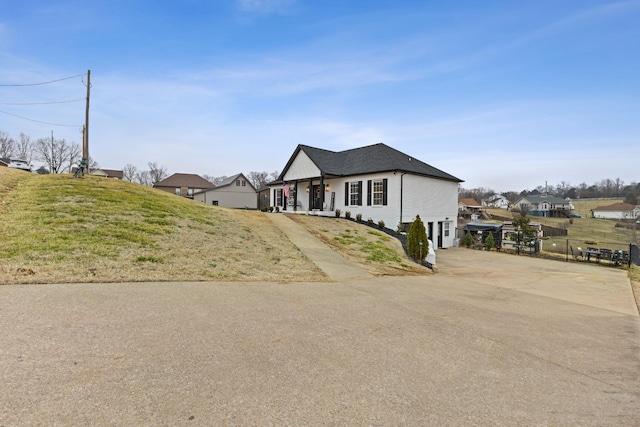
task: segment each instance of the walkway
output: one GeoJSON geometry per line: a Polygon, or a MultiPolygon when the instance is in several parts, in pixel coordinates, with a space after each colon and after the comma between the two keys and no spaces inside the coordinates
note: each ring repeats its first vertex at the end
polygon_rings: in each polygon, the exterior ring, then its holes
{"type": "Polygon", "coordinates": [[[374,278],[366,270],[343,257],[288,217],[288,214],[270,214],[268,216],[272,221],[306,256],[335,281],[340,282],[350,280],[374,278]]]}

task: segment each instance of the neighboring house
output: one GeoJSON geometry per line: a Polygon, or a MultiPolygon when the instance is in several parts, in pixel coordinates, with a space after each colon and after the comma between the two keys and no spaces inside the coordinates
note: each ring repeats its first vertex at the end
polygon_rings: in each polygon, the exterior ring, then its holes
{"type": "Polygon", "coordinates": [[[592,216],[593,218],[610,219],[635,219],[640,218],[640,206],[636,206],[626,203],[615,203],[607,206],[600,206],[591,210],[592,216]]]}
{"type": "MultiPolygon", "coordinates": [[[[89,175],[98,176],[109,178],[112,178],[122,180],[124,175],[122,170],[113,170],[101,168],[90,169],[89,175]]],[[[75,174],[77,167],[73,167],[71,170],[71,174],[75,174]]]]}
{"type": "Polygon", "coordinates": [[[482,203],[483,206],[504,209],[508,209],[510,205],[510,201],[500,194],[495,195],[483,200],[482,203]]]}
{"type": "Polygon", "coordinates": [[[196,174],[174,173],[174,174],[163,180],[155,184],[154,187],[164,191],[184,197],[193,198],[193,194],[216,187],[215,185],[196,174]]]}
{"type": "Polygon", "coordinates": [[[310,212],[320,215],[335,216],[336,210],[340,210],[343,217],[348,210],[354,219],[360,213],[364,222],[371,218],[376,224],[383,220],[387,228],[395,229],[401,224],[406,227],[419,215],[424,223],[429,237],[438,247],[452,247],[454,243],[457,214],[458,187],[461,180],[384,144],[373,145],[339,152],[335,152],[303,145],[298,145],[277,180],[269,184],[271,207],[287,211],[310,212]]]}
{"type": "Polygon", "coordinates": [[[257,209],[258,205],[258,195],[256,190],[248,179],[241,173],[224,180],[218,184],[214,188],[194,193],[193,198],[197,201],[218,206],[233,208],[257,209]]]}
{"type": "Polygon", "coordinates": [[[110,178],[112,178],[122,180],[123,178],[123,171],[121,170],[114,170],[101,168],[98,168],[90,170],[90,175],[99,176],[110,178]]]}
{"type": "Polygon", "coordinates": [[[10,159],[6,158],[0,158],[0,167],[7,167],[10,162],[10,159]]]}
{"type": "Polygon", "coordinates": [[[458,201],[458,216],[464,218],[469,218],[473,215],[479,215],[482,211],[482,205],[472,198],[459,198],[458,201]]]}
{"type": "Polygon", "coordinates": [[[528,209],[528,213],[533,216],[550,217],[569,217],[574,207],[571,203],[570,199],[564,199],[559,197],[542,194],[523,196],[515,203],[515,209],[519,210],[525,207],[528,209]]]}

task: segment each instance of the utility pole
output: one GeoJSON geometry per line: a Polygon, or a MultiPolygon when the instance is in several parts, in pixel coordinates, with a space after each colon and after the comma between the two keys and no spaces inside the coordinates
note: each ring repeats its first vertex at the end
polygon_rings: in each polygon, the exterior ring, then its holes
{"type": "Polygon", "coordinates": [[[90,94],[91,83],[90,80],[90,69],[87,72],[87,90],[86,103],[85,122],[83,140],[83,160],[85,164],[85,171],[87,174],[90,172],[89,167],[89,116],[90,94]]]}

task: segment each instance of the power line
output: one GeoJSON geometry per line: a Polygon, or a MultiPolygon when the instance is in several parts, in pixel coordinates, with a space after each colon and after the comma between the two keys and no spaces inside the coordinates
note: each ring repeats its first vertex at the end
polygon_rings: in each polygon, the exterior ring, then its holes
{"type": "Polygon", "coordinates": [[[79,98],[77,99],[58,101],[43,102],[21,103],[0,103],[0,105],[41,105],[56,104],[69,103],[82,101],[85,99],[83,98],[79,98]]]}
{"type": "Polygon", "coordinates": [[[81,75],[76,75],[45,82],[34,83],[24,84],[0,84],[0,87],[16,87],[35,86],[44,85],[58,82],[75,78],[82,77],[85,75],[83,74],[79,74],[81,75]]]}
{"type": "Polygon", "coordinates": [[[80,127],[81,125],[58,124],[54,123],[46,122],[33,119],[9,113],[4,111],[0,111],[0,113],[26,120],[38,123],[50,125],[54,126],[69,127],[80,127]]]}

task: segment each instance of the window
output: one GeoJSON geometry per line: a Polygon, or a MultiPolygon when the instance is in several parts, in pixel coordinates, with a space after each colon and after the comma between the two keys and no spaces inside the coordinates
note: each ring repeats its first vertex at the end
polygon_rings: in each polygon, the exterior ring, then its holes
{"type": "Polygon", "coordinates": [[[245,187],[246,185],[246,180],[242,180],[242,186],[245,187]]]}
{"type": "Polygon", "coordinates": [[[282,206],[283,200],[283,190],[281,189],[275,189],[274,192],[274,206],[282,206]]]}
{"type": "Polygon", "coordinates": [[[374,180],[367,180],[367,205],[370,206],[387,206],[387,179],[378,179],[374,180]]]}
{"type": "Polygon", "coordinates": [[[449,236],[450,227],[450,223],[449,222],[445,222],[444,225],[444,236],[447,237],[449,236]]]}
{"type": "Polygon", "coordinates": [[[240,180],[236,180],[236,186],[240,186],[240,180]]]}
{"type": "Polygon", "coordinates": [[[212,205],[217,206],[218,206],[218,202],[219,201],[215,200],[213,202],[212,200],[212,205]]]}
{"type": "Polygon", "coordinates": [[[344,202],[345,206],[362,206],[362,181],[357,181],[353,182],[345,182],[345,197],[344,202]]]}
{"type": "Polygon", "coordinates": [[[359,193],[358,182],[351,182],[350,185],[350,198],[349,205],[357,205],[358,203],[359,193]]]}
{"type": "Polygon", "coordinates": [[[376,206],[381,206],[383,203],[383,181],[381,180],[374,180],[373,183],[373,193],[372,191],[373,199],[373,205],[376,206]]]}
{"type": "Polygon", "coordinates": [[[181,188],[176,188],[175,190],[175,194],[179,196],[181,195],[181,188]]]}

